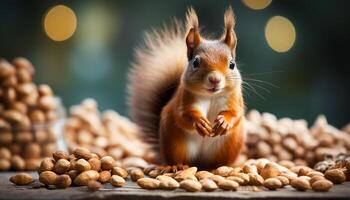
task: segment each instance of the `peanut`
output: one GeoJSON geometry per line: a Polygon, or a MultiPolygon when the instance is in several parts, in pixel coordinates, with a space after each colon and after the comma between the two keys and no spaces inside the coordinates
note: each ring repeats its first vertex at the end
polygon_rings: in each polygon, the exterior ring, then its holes
{"type": "Polygon", "coordinates": [[[269,178],[265,180],[263,184],[263,186],[271,190],[275,190],[282,187],[282,184],[280,180],[276,178],[269,178]]]}
{"type": "Polygon", "coordinates": [[[74,165],[74,169],[78,171],[79,172],[87,171],[91,169],[91,167],[89,163],[89,162],[84,159],[80,159],[76,161],[74,165]]]}
{"type": "Polygon", "coordinates": [[[111,185],[115,187],[120,187],[124,186],[125,182],[124,178],[123,178],[120,176],[116,175],[112,175],[111,179],[110,180],[111,185]]]}
{"type": "Polygon", "coordinates": [[[79,186],[83,186],[88,184],[89,181],[94,180],[94,181],[98,180],[99,176],[99,173],[93,170],[87,170],[89,171],[85,171],[78,175],[74,180],[74,184],[79,186]]]}
{"type": "Polygon", "coordinates": [[[311,188],[309,181],[307,179],[298,177],[298,178],[293,179],[290,184],[291,184],[292,187],[300,191],[305,191],[311,188]]]}
{"type": "Polygon", "coordinates": [[[52,156],[53,156],[54,160],[57,161],[61,159],[63,159],[68,160],[69,158],[69,156],[66,152],[62,151],[55,151],[52,156]]]}
{"type": "Polygon", "coordinates": [[[249,177],[249,183],[250,185],[254,185],[259,186],[263,184],[264,180],[259,174],[255,173],[248,173],[249,177]]]}
{"type": "Polygon", "coordinates": [[[90,160],[88,159],[92,158],[91,152],[88,149],[84,148],[76,148],[73,153],[74,154],[76,158],[82,158],[86,160],[90,160]]]}
{"type": "Polygon", "coordinates": [[[171,177],[164,175],[160,175],[159,177],[158,175],[156,179],[160,181],[159,186],[162,189],[169,190],[173,190],[179,187],[180,186],[178,182],[174,179],[171,177]]]}
{"type": "Polygon", "coordinates": [[[94,192],[95,191],[100,190],[98,189],[102,188],[102,184],[96,181],[89,181],[87,186],[89,190],[94,192]]]}
{"type": "Polygon", "coordinates": [[[198,180],[200,180],[205,178],[209,178],[214,175],[210,172],[206,171],[197,171],[195,175],[198,180]]]}
{"type": "Polygon", "coordinates": [[[104,170],[112,170],[115,165],[115,160],[110,156],[104,156],[106,157],[102,157],[100,161],[101,161],[101,169],[104,170]]]}
{"type": "Polygon", "coordinates": [[[261,171],[260,174],[264,179],[273,178],[277,177],[280,174],[279,171],[274,164],[270,163],[267,163],[261,171]]]}
{"type": "Polygon", "coordinates": [[[63,174],[69,170],[70,168],[70,162],[67,160],[63,159],[59,159],[55,164],[53,171],[58,174],[63,174]]]}
{"type": "Polygon", "coordinates": [[[126,177],[127,179],[128,173],[124,168],[118,167],[114,167],[112,170],[112,175],[116,175],[120,176],[125,179],[126,177]]]}
{"type": "Polygon", "coordinates": [[[218,189],[218,187],[216,183],[212,180],[208,178],[204,178],[200,180],[200,182],[202,186],[202,188],[206,191],[213,191],[217,189],[218,189]]]}
{"type": "Polygon", "coordinates": [[[229,176],[230,172],[234,169],[231,167],[226,166],[222,166],[220,167],[215,170],[214,171],[213,173],[217,175],[219,175],[225,177],[229,176]]]}
{"type": "Polygon", "coordinates": [[[220,189],[227,190],[231,190],[236,191],[238,189],[239,185],[237,182],[231,180],[223,179],[225,180],[221,180],[218,184],[218,186],[220,189]]]}
{"type": "Polygon", "coordinates": [[[27,185],[33,182],[34,182],[34,180],[29,174],[25,173],[20,173],[18,174],[17,174],[13,176],[11,176],[9,180],[13,183],[17,185],[27,185]]]}
{"type": "Polygon", "coordinates": [[[97,158],[92,158],[88,160],[89,163],[91,167],[91,170],[99,171],[101,168],[101,161],[97,158]]]}
{"type": "Polygon", "coordinates": [[[341,169],[334,169],[330,170],[327,170],[324,175],[326,176],[324,177],[331,181],[335,184],[337,184],[345,182],[346,178],[345,174],[344,173],[341,169]]]}
{"type": "Polygon", "coordinates": [[[328,191],[333,187],[333,183],[332,182],[325,179],[320,180],[316,181],[312,184],[312,189],[316,191],[321,191],[323,192],[328,191]]]}
{"type": "Polygon", "coordinates": [[[137,181],[139,179],[144,177],[144,174],[142,170],[138,168],[134,169],[130,171],[130,176],[132,180],[133,181],[137,181]]]}
{"type": "Polygon", "coordinates": [[[66,188],[70,186],[72,182],[72,181],[69,175],[63,174],[64,175],[60,175],[56,177],[55,184],[56,188],[66,188]]]}
{"type": "Polygon", "coordinates": [[[44,184],[47,185],[54,185],[56,180],[57,175],[54,172],[50,171],[43,171],[45,172],[41,172],[39,176],[39,181],[44,184]]]}
{"type": "Polygon", "coordinates": [[[202,185],[197,181],[189,179],[185,180],[184,180],[180,182],[180,188],[185,189],[187,191],[192,192],[196,192],[201,190],[202,189],[202,185]]]}
{"type": "Polygon", "coordinates": [[[53,170],[55,165],[54,161],[50,158],[44,158],[41,162],[39,169],[39,172],[50,171],[52,171],[53,170]]]}
{"type": "Polygon", "coordinates": [[[102,171],[99,173],[99,177],[98,181],[102,183],[105,183],[109,181],[111,177],[111,175],[110,171],[102,171]]]}

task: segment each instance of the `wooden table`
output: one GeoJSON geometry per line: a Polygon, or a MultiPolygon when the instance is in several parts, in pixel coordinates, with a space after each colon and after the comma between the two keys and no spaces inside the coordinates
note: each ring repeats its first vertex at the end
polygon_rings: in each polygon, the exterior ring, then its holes
{"type": "MultiPolygon", "coordinates": [[[[152,191],[141,189],[132,181],[128,180],[125,186],[120,188],[114,188],[109,184],[105,184],[102,190],[95,192],[91,192],[85,187],[70,187],[66,189],[40,188],[32,188],[32,186],[16,186],[8,181],[9,177],[17,173],[14,172],[2,172],[0,175],[0,200],[5,199],[27,199],[31,200],[46,199],[53,200],[60,199],[64,200],[73,199],[89,200],[104,199],[116,200],[123,199],[131,200],[136,199],[148,200],[151,199],[179,199],[183,200],[208,199],[249,199],[247,200],[256,199],[350,199],[350,182],[335,186],[331,191],[326,193],[309,191],[305,192],[298,192],[289,186],[285,188],[274,191],[267,191],[263,188],[258,192],[253,192],[251,186],[241,187],[238,192],[218,190],[214,192],[202,192],[192,193],[179,189],[171,191],[156,190],[152,191]]],[[[38,177],[37,172],[29,172],[36,180],[38,177]]]]}

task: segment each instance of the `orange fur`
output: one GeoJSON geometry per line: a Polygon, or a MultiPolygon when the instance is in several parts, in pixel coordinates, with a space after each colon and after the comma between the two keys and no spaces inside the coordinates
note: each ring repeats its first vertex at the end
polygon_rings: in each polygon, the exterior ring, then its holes
{"type": "Polygon", "coordinates": [[[236,159],[244,143],[244,103],[242,95],[240,74],[237,68],[229,69],[230,64],[235,58],[237,39],[233,29],[235,24],[233,12],[230,7],[225,13],[224,19],[225,23],[225,30],[221,39],[212,41],[206,39],[200,35],[198,18],[193,9],[188,9],[186,27],[176,21],[175,27],[161,31],[156,31],[152,34],[147,36],[146,47],[141,48],[136,51],[136,61],[130,74],[130,82],[129,86],[131,113],[135,122],[141,126],[146,139],[152,138],[152,142],[160,151],[160,155],[166,163],[171,165],[186,164],[194,165],[205,168],[212,168],[222,165],[231,165],[236,159]],[[211,76],[220,80],[217,85],[210,82],[211,76]],[[195,58],[200,58],[198,69],[194,67],[194,62],[195,58]]]}

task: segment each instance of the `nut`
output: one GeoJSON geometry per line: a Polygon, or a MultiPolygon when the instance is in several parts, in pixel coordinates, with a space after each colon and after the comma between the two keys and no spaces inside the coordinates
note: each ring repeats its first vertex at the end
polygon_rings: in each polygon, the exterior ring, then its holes
{"type": "Polygon", "coordinates": [[[234,176],[230,176],[225,179],[231,180],[236,182],[240,185],[242,185],[246,184],[244,180],[241,178],[234,176]]]}
{"type": "Polygon", "coordinates": [[[220,166],[222,167],[218,167],[216,170],[215,169],[213,173],[217,175],[223,176],[225,177],[229,176],[230,172],[234,169],[232,167],[224,166],[220,166]]]}
{"type": "Polygon", "coordinates": [[[131,170],[130,175],[130,176],[132,180],[133,181],[137,181],[139,179],[144,177],[144,174],[142,170],[138,168],[131,170]]]}
{"type": "Polygon", "coordinates": [[[112,170],[115,165],[115,160],[110,156],[106,156],[102,157],[100,161],[101,161],[101,169],[104,170],[112,170]]]}
{"type": "Polygon", "coordinates": [[[86,160],[90,160],[88,159],[92,158],[91,152],[88,149],[84,148],[76,148],[73,153],[74,154],[76,158],[82,158],[86,160]]]}
{"type": "Polygon", "coordinates": [[[120,176],[116,175],[112,175],[112,176],[110,180],[110,184],[111,182],[112,186],[116,187],[120,187],[124,186],[125,182],[124,178],[123,178],[120,176]]]}
{"type": "Polygon", "coordinates": [[[110,171],[102,171],[99,173],[99,177],[98,181],[102,183],[105,183],[110,181],[111,175],[110,171]]]}
{"type": "Polygon", "coordinates": [[[96,181],[89,181],[87,186],[90,191],[96,191],[100,189],[101,187],[102,189],[102,184],[96,181]]]}
{"type": "Polygon", "coordinates": [[[83,186],[87,185],[89,181],[93,180],[97,181],[99,177],[99,173],[97,171],[91,170],[87,170],[89,171],[85,171],[78,175],[74,180],[74,184],[79,186],[83,186]]]}
{"type": "Polygon", "coordinates": [[[84,159],[80,159],[76,161],[74,165],[74,169],[78,171],[79,172],[87,171],[91,169],[91,167],[89,163],[89,162],[84,159]]]}
{"type": "Polygon", "coordinates": [[[213,173],[206,171],[197,171],[195,175],[198,180],[201,180],[205,178],[209,178],[214,175],[213,173]]]}
{"type": "Polygon", "coordinates": [[[227,190],[231,190],[236,191],[238,189],[239,185],[237,182],[231,180],[223,179],[225,180],[221,180],[218,184],[218,186],[220,189],[227,190]]]}
{"type": "Polygon", "coordinates": [[[56,180],[57,175],[55,175],[57,174],[51,171],[43,171],[45,172],[41,172],[39,176],[39,181],[44,184],[47,185],[54,185],[56,180]]]}
{"type": "Polygon", "coordinates": [[[263,186],[271,190],[275,190],[282,187],[282,185],[281,181],[277,178],[269,178],[265,180],[263,184],[263,186]]]}
{"type": "Polygon", "coordinates": [[[282,184],[282,186],[290,185],[289,184],[290,182],[288,178],[284,176],[278,176],[275,178],[279,179],[282,184]]]}
{"type": "Polygon", "coordinates": [[[68,160],[69,158],[69,156],[66,152],[62,151],[56,151],[53,153],[53,157],[55,161],[57,161],[61,159],[63,159],[68,160]]]}
{"type": "MultiPolygon", "coordinates": [[[[11,159],[11,153],[7,148],[1,147],[0,148],[0,159],[4,159],[9,160],[11,159]]],[[[0,134],[2,134],[1,132],[0,134]]]]}
{"type": "Polygon", "coordinates": [[[341,169],[334,169],[330,170],[327,170],[324,175],[326,176],[324,177],[336,184],[342,183],[345,182],[346,178],[345,174],[344,173],[341,169]]]}
{"type": "Polygon", "coordinates": [[[71,171],[67,171],[69,172],[67,173],[73,181],[79,174],[80,173],[76,170],[69,170],[71,171]]]}
{"type": "Polygon", "coordinates": [[[70,162],[67,160],[63,159],[59,159],[55,164],[53,171],[58,174],[63,174],[69,170],[70,168],[70,162]]]}
{"type": "Polygon", "coordinates": [[[156,179],[160,181],[159,188],[167,190],[173,190],[179,187],[180,186],[178,182],[174,179],[171,177],[163,175],[160,175],[159,177],[158,175],[156,179]]]}
{"type": "Polygon", "coordinates": [[[311,185],[315,182],[319,180],[323,180],[326,178],[323,176],[315,175],[317,176],[313,176],[310,180],[309,183],[310,181],[310,185],[311,185]]]}
{"type": "Polygon", "coordinates": [[[217,184],[221,181],[225,179],[224,177],[218,175],[214,175],[209,178],[212,180],[217,184]]]}
{"type": "Polygon", "coordinates": [[[120,176],[125,179],[126,177],[127,179],[128,173],[124,168],[118,167],[114,167],[112,170],[112,175],[116,175],[120,176]]]}
{"type": "Polygon", "coordinates": [[[259,186],[263,184],[264,182],[264,181],[263,177],[256,173],[248,173],[249,177],[249,184],[252,185],[259,186]]]}
{"type": "Polygon", "coordinates": [[[201,190],[202,189],[202,185],[197,181],[189,179],[185,180],[184,180],[180,182],[180,188],[185,189],[187,191],[192,192],[196,192],[201,190]]]}
{"type": "Polygon", "coordinates": [[[279,171],[276,166],[272,163],[267,163],[261,171],[260,174],[264,179],[273,178],[277,177],[280,174],[279,171]]]}
{"type": "Polygon", "coordinates": [[[0,171],[6,171],[10,169],[11,165],[10,161],[6,159],[0,159],[0,171]]]}
{"type": "Polygon", "coordinates": [[[206,191],[213,191],[217,189],[218,189],[218,187],[216,183],[212,180],[208,178],[204,178],[200,180],[200,182],[202,186],[202,188],[206,191]]]}
{"type": "Polygon", "coordinates": [[[56,188],[66,188],[70,186],[72,182],[72,181],[69,175],[63,174],[64,175],[59,175],[56,177],[55,184],[56,188]]]}
{"type": "Polygon", "coordinates": [[[97,158],[92,158],[88,160],[89,163],[91,167],[91,170],[100,171],[101,167],[101,161],[97,158]]]}
{"type": "Polygon", "coordinates": [[[44,158],[41,162],[39,169],[39,172],[50,171],[52,171],[53,170],[55,165],[54,161],[50,158],[44,158]]]}
{"type": "Polygon", "coordinates": [[[296,189],[300,191],[305,191],[311,188],[309,181],[307,179],[298,177],[298,178],[293,179],[291,182],[291,186],[296,189]]]}
{"type": "Polygon", "coordinates": [[[14,170],[21,171],[25,169],[25,166],[26,164],[22,157],[18,156],[19,155],[14,155],[11,159],[11,165],[14,170]]]}
{"type": "Polygon", "coordinates": [[[17,174],[13,176],[11,176],[9,180],[13,183],[17,185],[27,185],[33,182],[34,182],[34,180],[29,174],[25,173],[20,173],[18,174],[17,174]]]}
{"type": "Polygon", "coordinates": [[[320,180],[316,181],[312,184],[312,189],[316,191],[319,191],[323,192],[328,191],[333,187],[333,183],[332,182],[325,179],[320,180]]]}

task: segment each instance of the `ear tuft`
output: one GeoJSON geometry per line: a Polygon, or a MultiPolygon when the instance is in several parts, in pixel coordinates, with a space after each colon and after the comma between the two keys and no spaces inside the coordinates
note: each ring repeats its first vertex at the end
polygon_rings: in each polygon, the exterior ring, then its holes
{"type": "Polygon", "coordinates": [[[193,55],[194,49],[197,48],[200,43],[201,39],[201,37],[199,31],[199,25],[198,18],[196,13],[192,7],[191,7],[187,10],[186,21],[186,22],[188,33],[186,37],[187,53],[188,58],[189,60],[192,59],[193,55]]]}
{"type": "Polygon", "coordinates": [[[235,22],[235,18],[232,7],[231,6],[225,11],[224,18],[225,29],[223,37],[223,42],[227,44],[230,48],[234,49],[236,45],[236,36],[234,32],[235,22]]]}

